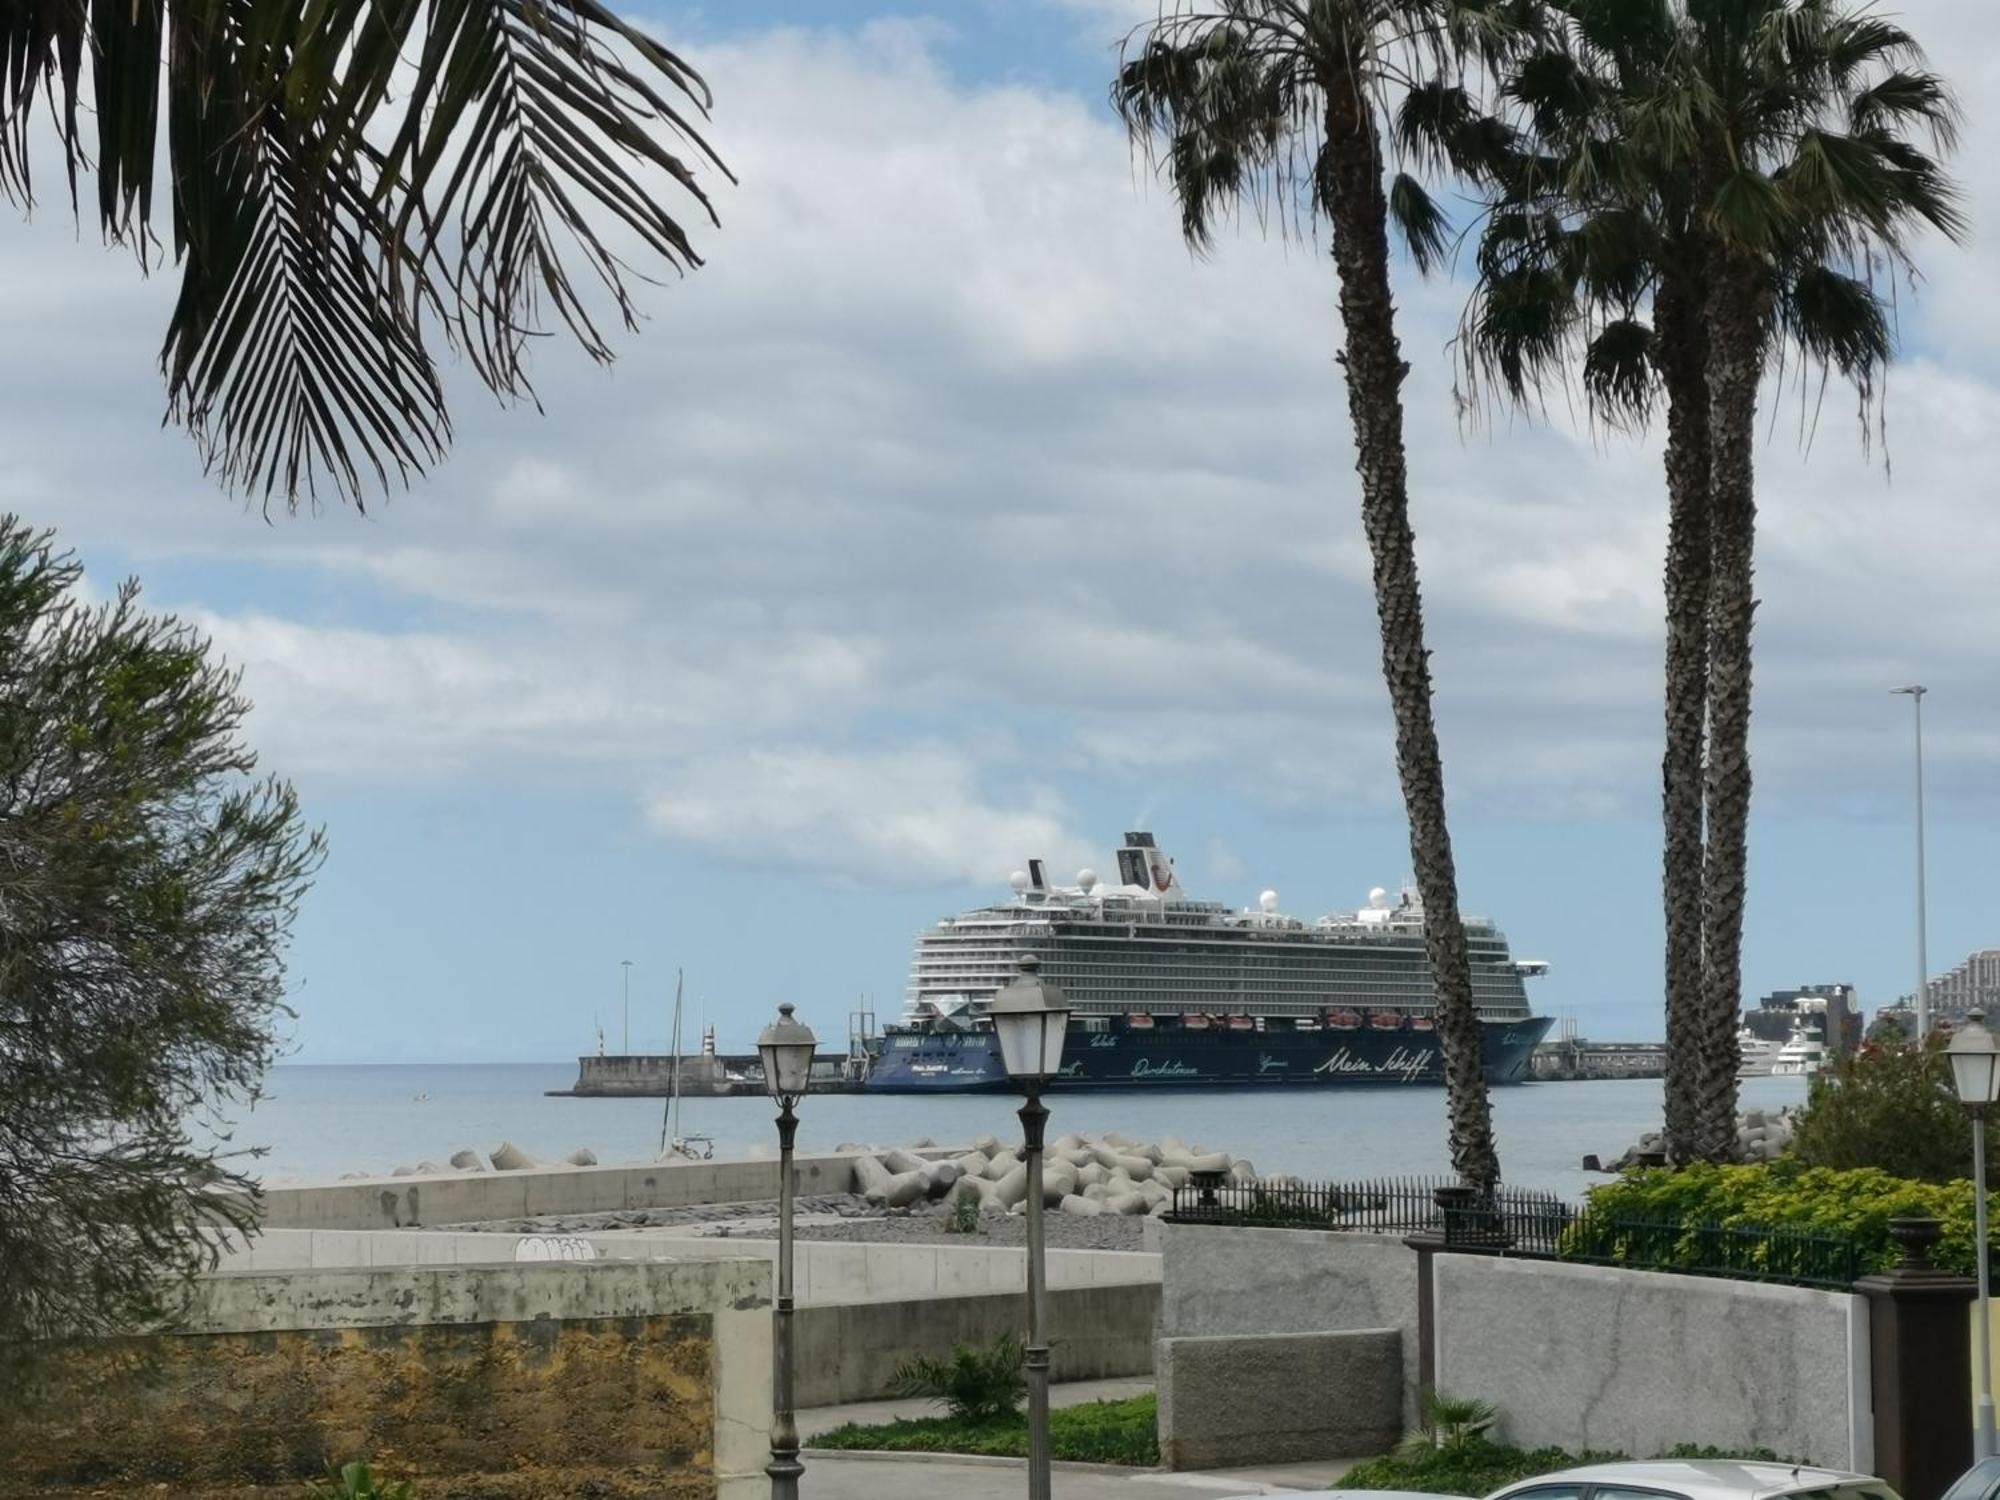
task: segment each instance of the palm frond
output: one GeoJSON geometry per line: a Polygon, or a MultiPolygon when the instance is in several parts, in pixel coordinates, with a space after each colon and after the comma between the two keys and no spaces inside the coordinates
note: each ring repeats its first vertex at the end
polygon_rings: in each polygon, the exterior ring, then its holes
{"type": "Polygon", "coordinates": [[[1762,255],[1773,250],[1791,226],[1792,215],[1784,193],[1763,173],[1751,168],[1740,167],[1724,176],[1705,211],[1708,226],[1726,246],[1747,254],[1762,255]]]}
{"type": "Polygon", "coordinates": [[[1391,182],[1387,203],[1389,216],[1419,272],[1429,274],[1443,264],[1449,248],[1451,227],[1448,217],[1418,181],[1408,173],[1398,173],[1391,182]]]}
{"type": "Polygon", "coordinates": [[[1831,368],[1866,391],[1875,372],[1886,366],[1893,354],[1894,342],[1889,316],[1878,293],[1867,282],[1823,265],[1809,266],[1790,279],[1779,298],[1778,312],[1782,325],[1808,357],[1831,368]]]}
{"type": "Polygon", "coordinates": [[[1585,347],[1581,380],[1594,410],[1614,426],[1641,426],[1650,415],[1657,388],[1654,332],[1649,325],[1636,319],[1617,319],[1600,328],[1585,347]]]}
{"type": "Polygon", "coordinates": [[[1939,77],[1929,73],[1894,71],[1883,76],[1849,98],[1848,119],[1854,132],[1887,131],[1914,124],[1926,129],[1938,150],[1955,150],[1962,116],[1954,95],[1939,77]]]}
{"type": "Polygon", "coordinates": [[[569,267],[571,255],[595,278],[627,327],[637,326],[622,259],[599,226],[599,214],[633,238],[657,263],[680,272],[702,264],[685,231],[652,184],[662,177],[690,196],[713,223],[715,214],[691,167],[664,143],[675,136],[707,151],[685,114],[661,91],[668,88],[705,107],[707,92],[686,64],[594,0],[431,0],[428,29],[401,129],[388,154],[385,177],[408,176],[396,230],[403,239],[416,234],[420,262],[428,269],[448,265],[454,323],[480,376],[493,390],[513,396],[532,392],[523,355],[529,340],[544,331],[544,303],[593,358],[607,361],[612,354],[569,267]]]}
{"type": "Polygon", "coordinates": [[[663,186],[688,196],[712,224],[716,217],[690,159],[729,175],[696,128],[708,105],[707,88],[687,64],[595,0],[172,0],[22,0],[0,7],[0,196],[34,207],[30,159],[39,99],[48,99],[74,203],[79,176],[94,174],[100,231],[150,261],[156,250],[155,197],[169,200],[180,285],[162,354],[170,417],[189,426],[210,468],[230,483],[294,505],[327,483],[354,503],[435,463],[451,436],[426,327],[437,317],[489,387],[507,396],[529,392],[523,351],[551,313],[596,359],[611,357],[591,307],[601,295],[628,327],[637,320],[628,282],[701,264],[663,186]]]}

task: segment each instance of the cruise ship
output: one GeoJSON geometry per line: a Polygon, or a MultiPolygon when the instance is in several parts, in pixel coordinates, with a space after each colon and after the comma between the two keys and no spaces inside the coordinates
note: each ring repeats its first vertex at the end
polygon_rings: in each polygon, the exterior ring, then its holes
{"type": "MultiPolygon", "coordinates": [[[[1012,899],[945,919],[919,935],[903,1016],[887,1026],[873,1051],[866,1089],[883,1092],[933,1092],[1009,1088],[986,1006],[1032,952],[1044,979],[1060,987],[1073,1009],[1059,1087],[1109,1089],[1142,1087],[1233,1088],[1440,1084],[1444,1079],[1420,901],[1408,890],[1394,903],[1378,888],[1361,910],[1306,921],[1283,914],[1272,891],[1251,911],[1189,897],[1151,832],[1132,832],[1118,852],[1115,884],[1083,869],[1072,886],[1053,885],[1039,859],[1012,877],[1012,899]]],[[[1552,1024],[1530,1008],[1523,980],[1547,972],[1545,962],[1513,960],[1504,934],[1490,921],[1470,917],[1465,923],[1488,1078],[1500,1084],[1527,1079],[1531,1052],[1552,1024]]]]}

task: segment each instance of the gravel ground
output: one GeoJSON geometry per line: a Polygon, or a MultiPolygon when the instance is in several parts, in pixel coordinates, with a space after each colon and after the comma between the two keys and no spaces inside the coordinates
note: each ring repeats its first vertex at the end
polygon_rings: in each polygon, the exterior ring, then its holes
{"type": "MultiPolygon", "coordinates": [[[[980,1233],[964,1236],[946,1233],[947,1214],[935,1204],[921,1210],[884,1213],[857,1195],[819,1195],[797,1198],[798,1238],[883,1243],[951,1243],[982,1246],[1024,1245],[1026,1224],[1024,1216],[986,1215],[979,1220],[980,1233]]],[[[770,1238],[778,1204],[770,1201],[701,1205],[440,1225],[440,1230],[530,1234],[583,1234],[642,1228],[699,1228],[708,1236],[770,1238]]],[[[1050,1248],[1134,1251],[1141,1249],[1142,1219],[1119,1216],[1082,1217],[1051,1211],[1043,1216],[1050,1248]]]]}

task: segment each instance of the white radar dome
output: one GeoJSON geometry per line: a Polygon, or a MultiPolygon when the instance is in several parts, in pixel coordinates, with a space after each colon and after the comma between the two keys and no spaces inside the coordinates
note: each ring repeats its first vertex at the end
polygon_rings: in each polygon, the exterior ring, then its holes
{"type": "Polygon", "coordinates": [[[1096,871],[1085,867],[1077,873],[1077,884],[1082,891],[1087,894],[1093,890],[1098,881],[1096,871]]]}
{"type": "Polygon", "coordinates": [[[1271,914],[1276,912],[1279,902],[1278,894],[1273,890],[1265,890],[1258,900],[1263,913],[1271,914]]]}
{"type": "Polygon", "coordinates": [[[1370,907],[1377,910],[1387,909],[1388,893],[1384,888],[1377,887],[1370,890],[1368,898],[1370,907]]]}
{"type": "Polygon", "coordinates": [[[1023,893],[1029,888],[1030,880],[1027,872],[1017,870],[1010,875],[1009,882],[1013,890],[1017,893],[1023,893]]]}

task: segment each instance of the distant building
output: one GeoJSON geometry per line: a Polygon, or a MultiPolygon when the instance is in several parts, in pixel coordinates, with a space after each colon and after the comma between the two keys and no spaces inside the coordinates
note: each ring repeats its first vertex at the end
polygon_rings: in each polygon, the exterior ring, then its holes
{"type": "Polygon", "coordinates": [[[1835,983],[1776,990],[1758,1000],[1756,1008],[1744,1012],[1744,1027],[1761,1039],[1782,1043],[1799,1031],[1820,1041],[1828,1056],[1851,1054],[1861,1043],[1864,1021],[1853,985],[1835,983]]]}
{"type": "MultiPolygon", "coordinates": [[[[1989,1016],[2000,1010],[2000,947],[1974,952],[1948,973],[1931,980],[1925,988],[1932,1018],[1958,1018],[1975,1009],[1985,1010],[1989,1016]]],[[[1896,1009],[1906,1012],[1913,1009],[1910,996],[1905,995],[1896,1002],[1896,1009]]]]}

